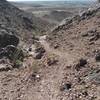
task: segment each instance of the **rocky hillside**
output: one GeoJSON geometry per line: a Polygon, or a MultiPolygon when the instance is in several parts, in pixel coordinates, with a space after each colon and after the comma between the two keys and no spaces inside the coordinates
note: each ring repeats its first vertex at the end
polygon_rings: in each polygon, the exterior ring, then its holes
{"type": "Polygon", "coordinates": [[[0,24],[1,32],[2,30],[7,32],[9,35],[9,33],[15,35],[19,36],[21,39],[22,34],[24,37],[25,35],[30,36],[26,34],[28,34],[29,30],[33,31],[31,30],[35,29],[35,25],[34,27],[33,24],[32,20],[31,20],[27,17],[27,13],[26,15],[25,13],[21,11],[17,8],[13,6],[5,0],[1,0],[0,3],[0,24]]]}
{"type": "Polygon", "coordinates": [[[47,28],[49,24],[45,22],[40,19],[37,18],[32,15],[33,14],[27,13],[25,12],[20,10],[14,6],[10,4],[10,3],[5,0],[0,0],[0,28],[3,29],[5,29],[9,34],[9,31],[18,36],[22,39],[26,40],[26,41],[30,39],[28,38],[33,36],[30,36],[34,33],[38,34],[40,32],[44,32],[46,28],[47,25],[47,28]]]}
{"type": "Polygon", "coordinates": [[[86,53],[87,45],[89,49],[90,48],[94,46],[96,47],[97,46],[99,42],[100,28],[99,22],[100,18],[100,7],[95,7],[97,8],[89,8],[89,10],[87,11],[85,11],[81,13],[80,14],[68,19],[66,19],[58,26],[54,28],[49,36],[49,39],[48,39],[55,48],[56,46],[60,49],[65,50],[70,50],[68,51],[73,52],[73,50],[78,50],[79,52],[83,52],[81,51],[80,50],[80,49],[85,51],[86,53]]]}
{"type": "MultiPolygon", "coordinates": [[[[65,73],[63,79],[61,87],[61,91],[62,91],[60,96],[62,99],[60,100],[100,100],[99,91],[100,93],[100,5],[98,6],[93,8],[89,8],[88,10],[81,13],[80,14],[69,19],[64,20],[60,25],[53,29],[49,36],[48,37],[48,42],[50,42],[51,47],[53,47],[57,54],[57,51],[64,52],[60,54],[63,56],[62,59],[66,57],[67,61],[66,60],[67,65],[63,59],[63,66],[59,66],[65,69],[62,71],[65,73]],[[68,63],[71,62],[70,64],[68,63]]],[[[61,99],[56,99],[59,100],[61,99]]]]}

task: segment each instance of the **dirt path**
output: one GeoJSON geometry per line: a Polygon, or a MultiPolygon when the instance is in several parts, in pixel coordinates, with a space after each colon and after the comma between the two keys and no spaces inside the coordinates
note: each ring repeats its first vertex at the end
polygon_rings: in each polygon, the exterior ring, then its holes
{"type": "Polygon", "coordinates": [[[67,60],[67,64],[68,62],[69,64],[73,62],[74,58],[75,57],[73,57],[69,54],[66,52],[62,52],[58,50],[51,47],[50,46],[48,42],[46,40],[46,34],[45,36],[41,36],[40,38],[40,42],[42,46],[43,45],[46,51],[46,52],[54,54],[58,56],[62,59],[66,59],[67,60]]]}
{"type": "Polygon", "coordinates": [[[44,37],[40,37],[40,42],[44,47],[47,53],[52,53],[59,56],[60,63],[59,61],[58,65],[50,66],[48,69],[48,67],[43,69],[43,77],[41,81],[34,87],[34,100],[61,100],[60,93],[60,84],[62,83],[64,76],[64,68],[67,64],[72,62],[72,58],[69,59],[69,57],[70,55],[64,52],[61,52],[50,47],[46,40],[45,41],[46,36],[42,36],[44,37]]]}

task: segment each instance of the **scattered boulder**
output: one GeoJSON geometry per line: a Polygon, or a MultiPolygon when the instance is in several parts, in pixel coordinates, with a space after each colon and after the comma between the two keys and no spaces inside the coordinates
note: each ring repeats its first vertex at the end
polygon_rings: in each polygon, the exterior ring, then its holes
{"type": "Polygon", "coordinates": [[[86,77],[86,81],[89,82],[94,83],[92,84],[100,85],[100,68],[96,68],[90,71],[90,72],[86,77]]]}
{"type": "Polygon", "coordinates": [[[83,37],[87,37],[87,38],[89,41],[90,42],[98,40],[100,37],[100,33],[96,31],[98,30],[95,29],[91,29],[93,30],[90,30],[86,32],[81,33],[82,38],[83,37]]]}
{"type": "Polygon", "coordinates": [[[12,66],[10,65],[4,64],[0,64],[0,72],[4,71],[8,71],[12,69],[12,66]]]}
{"type": "Polygon", "coordinates": [[[35,50],[36,53],[45,53],[45,49],[41,46],[42,47],[37,47],[35,50]]]}
{"type": "Polygon", "coordinates": [[[99,9],[100,8],[93,9],[91,8],[86,11],[82,11],[84,12],[80,13],[80,19],[83,20],[87,18],[89,18],[95,15],[96,13],[99,9]]]}
{"type": "Polygon", "coordinates": [[[92,35],[89,40],[90,41],[95,41],[99,39],[100,38],[100,34],[97,32],[93,33],[95,34],[92,33],[92,35]]]}
{"type": "Polygon", "coordinates": [[[38,47],[35,49],[34,58],[37,59],[41,59],[45,52],[45,49],[42,47],[38,47]]]}
{"type": "Polygon", "coordinates": [[[8,71],[12,69],[12,63],[11,65],[10,60],[4,57],[1,59],[0,60],[0,72],[4,71],[8,71]]]}

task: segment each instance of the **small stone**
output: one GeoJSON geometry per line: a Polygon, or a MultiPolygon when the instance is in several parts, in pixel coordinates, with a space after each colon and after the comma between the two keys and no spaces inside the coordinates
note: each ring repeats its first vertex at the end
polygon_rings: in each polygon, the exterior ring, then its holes
{"type": "Polygon", "coordinates": [[[82,58],[81,58],[78,63],[77,65],[76,63],[75,69],[78,70],[87,64],[87,60],[82,58]]]}
{"type": "Polygon", "coordinates": [[[40,75],[36,75],[36,78],[40,78],[40,75]]]}
{"type": "Polygon", "coordinates": [[[87,90],[86,92],[85,90],[82,94],[86,97],[87,96],[88,96],[87,90]]]}
{"type": "Polygon", "coordinates": [[[30,51],[31,53],[32,50],[31,46],[28,51],[30,51]]]}
{"type": "Polygon", "coordinates": [[[63,85],[60,89],[62,91],[71,89],[71,85],[72,87],[71,83],[67,83],[63,85]]]}
{"type": "Polygon", "coordinates": [[[100,61],[100,51],[97,55],[96,53],[96,58],[95,56],[96,61],[100,61]]]}
{"type": "Polygon", "coordinates": [[[88,35],[88,33],[81,33],[82,37],[87,37],[88,35]]]}
{"type": "Polygon", "coordinates": [[[83,66],[87,64],[87,60],[85,59],[80,59],[80,63],[79,61],[81,67],[82,66],[83,66]]]}
{"type": "Polygon", "coordinates": [[[56,49],[60,46],[57,44],[56,44],[54,45],[54,49],[56,49]]]}

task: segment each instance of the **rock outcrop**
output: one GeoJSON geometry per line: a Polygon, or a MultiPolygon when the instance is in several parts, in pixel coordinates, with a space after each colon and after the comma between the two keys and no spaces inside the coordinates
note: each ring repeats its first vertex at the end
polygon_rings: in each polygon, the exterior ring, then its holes
{"type": "Polygon", "coordinates": [[[11,61],[9,62],[15,63],[17,59],[22,61],[23,57],[22,47],[21,46],[21,50],[18,45],[23,46],[19,44],[22,42],[25,44],[30,42],[30,43],[34,42],[32,40],[32,32],[36,32],[34,31],[38,30],[36,25],[34,23],[32,14],[28,14],[23,11],[20,10],[5,0],[0,0],[0,59],[3,59],[5,56],[5,59],[9,59],[11,61]]]}

